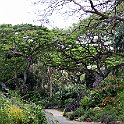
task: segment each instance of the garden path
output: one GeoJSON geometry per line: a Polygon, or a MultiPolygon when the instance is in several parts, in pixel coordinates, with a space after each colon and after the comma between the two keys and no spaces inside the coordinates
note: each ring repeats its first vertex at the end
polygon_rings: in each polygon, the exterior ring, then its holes
{"type": "Polygon", "coordinates": [[[50,124],[55,124],[53,123],[58,124],[98,124],[100,123],[90,122],[84,122],[72,121],[68,120],[64,117],[62,116],[62,112],[55,109],[45,109],[46,115],[47,115],[47,119],[49,123],[50,124]]]}

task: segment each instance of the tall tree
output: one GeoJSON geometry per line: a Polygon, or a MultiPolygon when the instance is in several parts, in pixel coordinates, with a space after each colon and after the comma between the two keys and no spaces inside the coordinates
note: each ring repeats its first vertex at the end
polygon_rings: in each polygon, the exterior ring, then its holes
{"type": "Polygon", "coordinates": [[[92,82],[95,88],[102,80],[103,80],[107,77],[109,73],[110,73],[117,68],[124,66],[124,62],[123,64],[124,59],[122,54],[124,53],[120,52],[115,52],[114,47],[113,40],[113,34],[112,32],[116,31],[110,26],[107,28],[102,28],[104,27],[104,23],[101,24],[96,27],[96,24],[99,22],[95,20],[89,23],[91,24],[87,28],[87,26],[91,17],[81,21],[79,25],[75,25],[73,29],[67,30],[53,30],[53,33],[54,31],[56,37],[53,37],[53,39],[51,43],[52,44],[50,48],[51,52],[47,53],[45,53],[45,60],[43,59],[47,64],[51,64],[51,66],[56,67],[60,69],[66,69],[72,71],[76,71],[78,75],[84,74],[88,75],[88,74],[92,75],[96,75],[92,82]],[[92,30],[90,26],[95,27],[92,30]]]}
{"type": "MultiPolygon", "coordinates": [[[[51,32],[46,28],[42,26],[35,26],[27,24],[23,24],[25,25],[14,25],[16,26],[8,25],[1,25],[0,29],[1,33],[0,38],[1,36],[1,48],[0,52],[3,53],[0,60],[1,60],[1,65],[2,63],[4,68],[7,64],[9,67],[10,68],[12,64],[12,68],[9,73],[15,73],[16,71],[16,79],[17,77],[17,73],[23,73],[23,84],[24,86],[27,80],[27,74],[29,69],[31,65],[37,61],[37,59],[41,52],[47,45],[50,39],[50,34],[47,33],[51,32]],[[6,64],[2,62],[2,61],[6,60],[4,59],[8,60],[5,62],[9,62],[6,64]],[[15,70],[15,72],[12,71],[15,70]],[[5,55],[7,56],[4,56],[5,55]]],[[[13,74],[9,77],[9,78],[13,78],[13,74]]],[[[1,71],[3,71],[2,73],[4,74],[4,70],[1,71]]],[[[7,80],[6,78],[5,80],[7,80]]]]}
{"type": "MultiPolygon", "coordinates": [[[[112,45],[113,36],[120,23],[124,21],[123,13],[124,9],[124,1],[122,0],[101,0],[97,1],[93,0],[80,1],[72,0],[50,0],[52,1],[44,0],[39,0],[37,4],[45,5],[45,7],[44,12],[40,14],[44,22],[44,20],[48,22],[49,17],[56,12],[56,11],[67,15],[68,16],[73,16],[75,19],[77,15],[78,15],[82,21],[80,21],[80,23],[69,30],[64,32],[64,31],[55,32],[56,36],[54,40],[54,48],[57,50],[51,54],[47,54],[51,60],[51,62],[53,66],[57,66],[62,69],[77,70],[77,73],[82,73],[89,74],[89,72],[94,74],[97,75],[93,86],[97,86],[103,79],[107,77],[110,72],[115,69],[124,65],[123,60],[123,53],[116,53],[114,50],[113,43],[112,45]],[[85,19],[82,20],[82,18],[86,17],[87,14],[89,17],[85,19]],[[118,63],[117,59],[121,60],[118,63]]],[[[119,38],[123,39],[121,34],[122,37],[119,38]]],[[[115,36],[117,36],[116,33],[115,36]]]]}

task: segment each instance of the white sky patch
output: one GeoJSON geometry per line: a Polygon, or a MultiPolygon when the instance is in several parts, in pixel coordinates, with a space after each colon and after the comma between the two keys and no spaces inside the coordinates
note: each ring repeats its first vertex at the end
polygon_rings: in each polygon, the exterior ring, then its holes
{"type": "MultiPolygon", "coordinates": [[[[42,16],[38,16],[37,10],[38,11],[40,11],[39,14],[43,14],[44,13],[44,9],[48,7],[46,3],[46,5],[44,4],[34,4],[32,3],[39,0],[0,0],[0,24],[14,24],[12,25],[19,24],[23,24],[27,23],[28,24],[41,25],[41,21],[37,21],[40,20],[44,19],[43,18],[42,16]]],[[[87,15],[82,13],[81,11],[76,13],[73,16],[73,11],[69,11],[71,8],[75,13],[75,9],[79,9],[79,6],[75,5],[73,2],[69,2],[67,5],[62,8],[60,7],[59,9],[54,11],[51,16],[47,16],[46,18],[48,19],[50,23],[42,23],[49,28],[56,28],[54,27],[62,28],[66,28],[70,26],[72,26],[73,23],[77,23],[79,20],[81,14],[82,16],[81,20],[82,19],[86,17],[87,17],[87,15]],[[62,14],[65,13],[67,14],[62,14]],[[61,14],[60,12],[61,10],[61,14]]],[[[89,3],[84,1],[86,0],[76,0],[76,2],[78,2],[83,5],[83,6],[87,8],[89,4],[87,4],[89,3]]],[[[97,1],[97,0],[93,2],[95,3],[101,1],[103,0],[101,0],[97,1]]],[[[52,0],[50,0],[43,0],[48,2],[52,0]]],[[[61,0],[60,3],[61,5],[61,0]]],[[[53,6],[54,8],[54,5],[53,6]]]]}
{"type": "MultiPolygon", "coordinates": [[[[0,0],[0,24],[10,24],[17,25],[15,24],[20,24],[24,23],[23,24],[27,23],[30,24],[41,25],[41,23],[36,20],[40,19],[37,14],[35,14],[37,8],[31,3],[31,0],[0,0]]],[[[65,28],[72,25],[75,21],[76,22],[78,21],[73,19],[74,18],[70,18],[66,20],[64,20],[64,18],[62,16],[54,14],[54,15],[50,17],[51,23],[47,24],[44,25],[48,27],[49,28],[57,27],[60,28],[65,28]]],[[[42,7],[44,6],[40,6],[41,7],[40,9],[44,8],[42,7]]]]}
{"type": "Polygon", "coordinates": [[[33,19],[34,20],[36,16],[33,12],[34,11],[32,5],[31,7],[31,3],[29,1],[25,0],[0,0],[0,24],[16,24],[29,23],[33,23],[33,19]]]}

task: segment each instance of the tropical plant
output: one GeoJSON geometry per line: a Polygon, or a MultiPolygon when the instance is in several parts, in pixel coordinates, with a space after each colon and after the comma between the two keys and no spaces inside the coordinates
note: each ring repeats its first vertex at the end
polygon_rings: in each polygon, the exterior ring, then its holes
{"type": "Polygon", "coordinates": [[[30,103],[25,103],[21,100],[16,97],[12,96],[12,94],[10,94],[11,96],[11,98],[6,97],[2,92],[0,95],[0,123],[3,124],[17,124],[15,123],[20,124],[20,123],[25,124],[41,124],[39,123],[46,124],[47,122],[46,117],[44,112],[43,111],[41,106],[37,106],[36,104],[32,103],[28,104],[30,103]]]}

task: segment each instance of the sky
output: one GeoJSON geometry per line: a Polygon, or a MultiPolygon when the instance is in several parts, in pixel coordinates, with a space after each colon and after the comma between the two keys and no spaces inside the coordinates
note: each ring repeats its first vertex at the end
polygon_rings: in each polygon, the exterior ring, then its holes
{"type": "MultiPolygon", "coordinates": [[[[0,0],[0,24],[14,24],[12,25],[21,24],[23,23],[24,25],[25,23],[37,25],[41,25],[41,23],[37,21],[39,17],[38,17],[36,13],[35,15],[36,9],[32,3],[31,4],[31,0],[0,0]]],[[[57,16],[55,15],[51,17],[51,24],[45,25],[46,26],[49,28],[57,27],[59,28],[63,28],[73,25],[71,24],[75,22],[78,20],[74,20],[70,18],[69,20],[64,20],[61,16],[57,16]],[[68,22],[70,23],[67,23],[68,22]]]]}
{"type": "Polygon", "coordinates": [[[32,8],[31,3],[28,2],[30,1],[24,0],[0,0],[0,24],[9,24],[7,23],[11,24],[15,24],[28,23],[33,23],[33,21],[35,17],[35,15],[33,13],[33,6],[32,8]]]}

